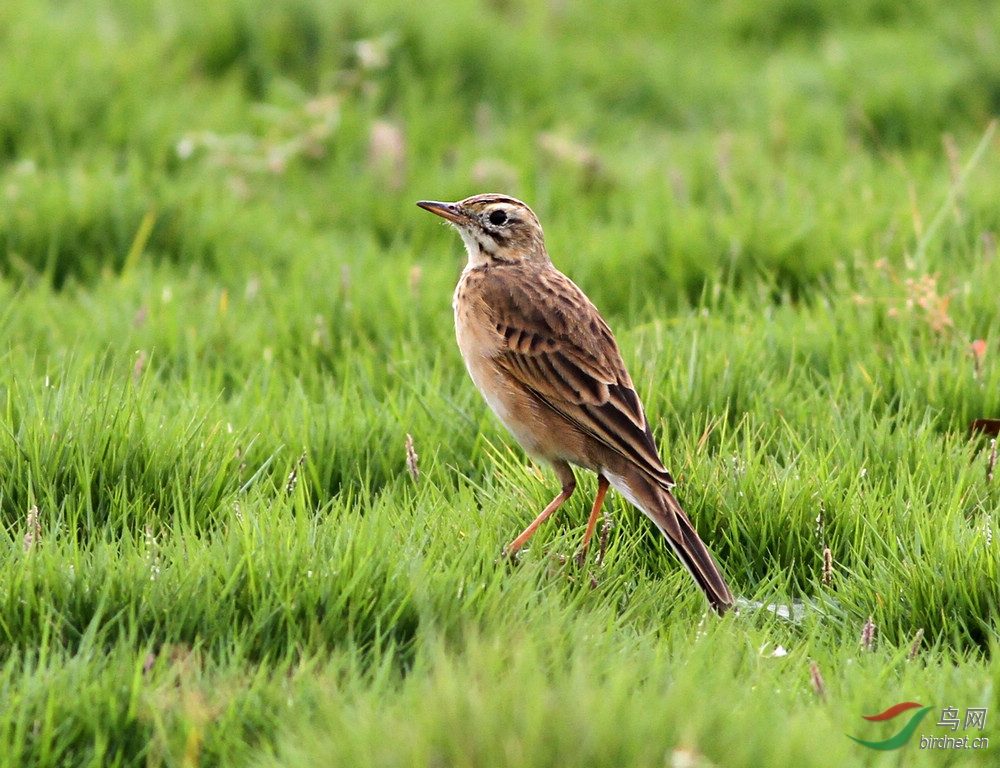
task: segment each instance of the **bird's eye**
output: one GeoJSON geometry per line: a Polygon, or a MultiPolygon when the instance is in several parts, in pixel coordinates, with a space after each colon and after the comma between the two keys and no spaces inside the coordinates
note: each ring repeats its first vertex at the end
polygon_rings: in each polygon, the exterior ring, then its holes
{"type": "Polygon", "coordinates": [[[498,226],[503,225],[507,220],[507,214],[502,209],[498,209],[491,212],[488,217],[491,224],[498,226]]]}

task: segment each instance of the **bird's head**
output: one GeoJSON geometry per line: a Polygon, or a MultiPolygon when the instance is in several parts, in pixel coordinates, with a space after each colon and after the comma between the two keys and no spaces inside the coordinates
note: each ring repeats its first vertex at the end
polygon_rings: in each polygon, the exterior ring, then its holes
{"type": "Polygon", "coordinates": [[[505,264],[529,261],[548,262],[542,229],[535,214],[528,205],[514,198],[498,194],[480,194],[455,202],[419,201],[417,205],[446,219],[460,232],[469,256],[469,266],[474,267],[486,264],[505,264]]]}

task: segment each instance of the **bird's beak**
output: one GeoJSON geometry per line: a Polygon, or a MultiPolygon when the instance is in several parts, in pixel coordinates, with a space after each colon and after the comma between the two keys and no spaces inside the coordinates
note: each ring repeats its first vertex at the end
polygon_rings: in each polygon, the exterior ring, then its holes
{"type": "Polygon", "coordinates": [[[470,221],[469,217],[461,208],[457,203],[440,202],[432,201],[418,201],[416,204],[420,207],[442,217],[451,222],[458,224],[470,221]]]}

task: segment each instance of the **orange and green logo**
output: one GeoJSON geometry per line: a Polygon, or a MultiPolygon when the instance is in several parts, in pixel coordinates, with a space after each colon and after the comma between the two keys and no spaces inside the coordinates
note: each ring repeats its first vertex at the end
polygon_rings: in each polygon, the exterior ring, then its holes
{"type": "Polygon", "coordinates": [[[897,749],[905,744],[911,737],[923,718],[934,707],[930,706],[924,706],[915,702],[901,702],[876,715],[870,716],[863,716],[865,720],[876,722],[888,721],[909,710],[919,708],[917,712],[913,713],[906,724],[893,737],[880,741],[868,741],[846,734],[849,738],[866,747],[877,750],[884,751],[897,749]]]}

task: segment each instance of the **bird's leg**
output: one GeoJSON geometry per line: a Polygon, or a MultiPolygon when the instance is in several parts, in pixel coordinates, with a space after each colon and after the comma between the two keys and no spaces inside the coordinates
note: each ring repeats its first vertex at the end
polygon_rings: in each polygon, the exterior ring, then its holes
{"type": "Polygon", "coordinates": [[[562,481],[562,490],[527,527],[522,533],[518,535],[504,551],[504,557],[515,555],[541,524],[550,516],[571,496],[575,489],[576,481],[572,471],[568,464],[555,465],[556,472],[562,481]]]}
{"type": "Polygon", "coordinates": [[[602,508],[604,500],[610,484],[603,474],[598,474],[598,487],[593,506],[591,511],[586,530],[582,543],[576,554],[576,562],[581,568],[585,561],[590,541],[593,535],[598,517],[602,508]]]}

